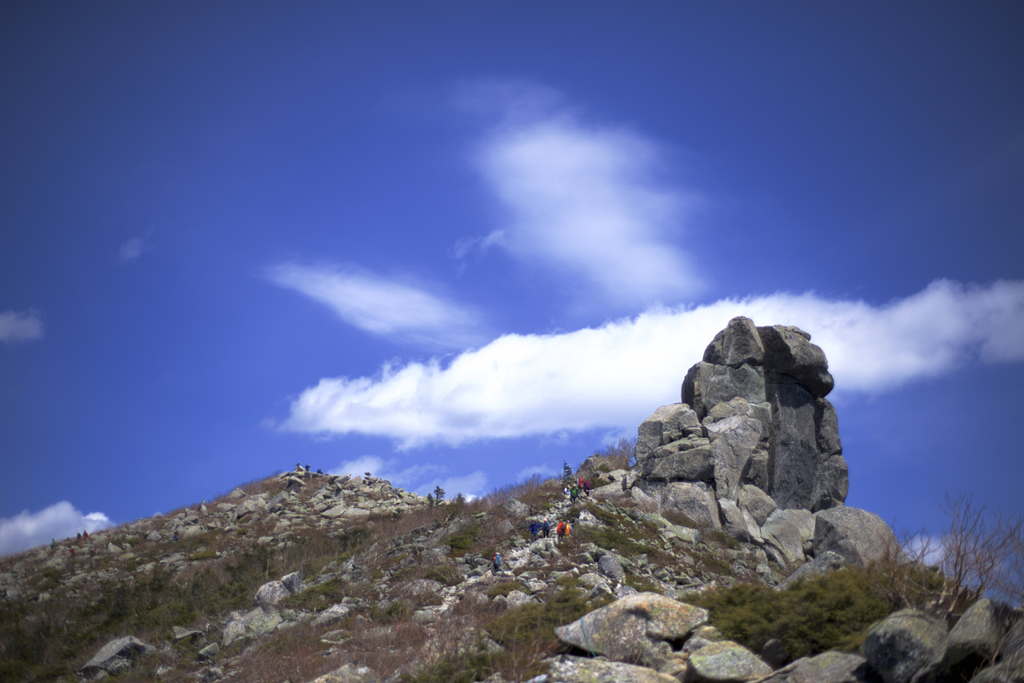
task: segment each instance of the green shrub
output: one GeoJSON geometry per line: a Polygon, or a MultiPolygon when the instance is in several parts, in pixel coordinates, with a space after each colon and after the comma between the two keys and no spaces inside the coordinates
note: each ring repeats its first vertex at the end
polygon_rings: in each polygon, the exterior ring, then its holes
{"type": "Polygon", "coordinates": [[[727,638],[737,641],[755,652],[760,652],[768,640],[774,638],[781,640],[788,654],[794,659],[831,649],[854,650],[860,645],[870,625],[888,615],[892,605],[873,591],[866,571],[861,568],[846,568],[806,582],[799,582],[787,590],[779,591],[762,586],[742,584],[690,598],[692,603],[710,610],[710,620],[727,638]]]}

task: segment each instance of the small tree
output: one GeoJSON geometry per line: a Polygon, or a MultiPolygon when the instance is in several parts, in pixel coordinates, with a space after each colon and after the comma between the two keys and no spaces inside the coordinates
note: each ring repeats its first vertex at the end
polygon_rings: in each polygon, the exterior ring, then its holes
{"type": "Polygon", "coordinates": [[[573,469],[569,466],[567,462],[563,460],[563,479],[568,485],[573,479],[573,469]]]}
{"type": "Polygon", "coordinates": [[[428,494],[426,498],[429,507],[433,507],[435,505],[435,501],[433,495],[429,493],[428,494]]]}
{"type": "Polygon", "coordinates": [[[439,503],[443,500],[445,496],[445,491],[439,484],[434,490],[434,496],[437,503],[439,503]]]}
{"type": "Polygon", "coordinates": [[[954,496],[947,493],[943,511],[950,517],[950,524],[936,546],[924,531],[915,536],[904,533],[899,542],[886,549],[882,558],[871,566],[877,589],[897,608],[913,607],[950,621],[989,591],[1019,606],[1024,602],[1024,524],[1019,513],[1009,516],[986,514],[987,505],[975,506],[971,496],[961,492],[954,496]]]}

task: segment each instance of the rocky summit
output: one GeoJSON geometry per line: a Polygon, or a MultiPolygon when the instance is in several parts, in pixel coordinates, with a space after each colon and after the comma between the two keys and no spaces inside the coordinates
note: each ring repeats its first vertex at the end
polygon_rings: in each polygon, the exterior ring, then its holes
{"type": "Polygon", "coordinates": [[[826,398],[833,385],[825,354],[796,327],[758,327],[748,318],[735,318],[711,341],[701,361],[686,374],[680,403],[660,407],[639,426],[634,452],[626,443],[592,455],[563,480],[529,480],[473,501],[416,496],[374,476],[321,476],[301,467],[238,487],[215,500],[0,559],[0,680],[320,683],[518,681],[537,683],[629,682],[918,683],[948,681],[1024,681],[1024,621],[1018,608],[976,598],[950,619],[928,611],[930,595],[948,590],[949,580],[901,555],[892,530],[874,513],[844,506],[848,483],[835,410],[826,398]],[[925,577],[918,605],[894,599],[894,579],[916,573],[925,577]],[[583,493],[564,491],[583,480],[583,493]]]}

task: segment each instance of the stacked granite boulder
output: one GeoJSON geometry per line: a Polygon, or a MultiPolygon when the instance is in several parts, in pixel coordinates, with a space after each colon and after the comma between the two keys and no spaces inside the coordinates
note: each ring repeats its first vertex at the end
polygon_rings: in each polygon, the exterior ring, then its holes
{"type": "MultiPolygon", "coordinates": [[[[744,541],[770,545],[772,556],[786,564],[804,560],[813,549],[817,519],[824,511],[843,507],[848,490],[848,469],[842,454],[836,412],[826,397],[834,385],[825,354],[802,329],[790,326],[757,327],[749,318],[736,317],[713,338],[701,361],[689,369],[682,387],[682,403],[663,406],[639,426],[636,449],[637,477],[630,483],[642,492],[636,497],[655,500],[663,507],[675,508],[699,524],[719,528],[744,541]]],[[[882,547],[892,531],[874,514],[843,508],[842,517],[878,530],[876,548],[882,547]]]]}

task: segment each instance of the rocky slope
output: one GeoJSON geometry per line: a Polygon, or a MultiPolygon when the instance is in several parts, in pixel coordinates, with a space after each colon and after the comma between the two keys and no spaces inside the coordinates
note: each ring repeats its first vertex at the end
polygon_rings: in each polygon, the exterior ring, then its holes
{"type": "Polygon", "coordinates": [[[847,483],[835,412],[824,398],[831,386],[824,354],[797,328],[760,328],[738,318],[717,336],[684,382],[683,403],[662,407],[639,427],[634,467],[621,458],[593,455],[575,473],[593,482],[593,493],[573,503],[562,493],[562,482],[533,480],[474,501],[428,501],[374,477],[315,476],[301,468],[240,487],[226,497],[0,560],[0,681],[91,680],[112,676],[125,680],[329,683],[381,681],[688,681],[841,682],[1024,681],[1024,622],[1019,611],[982,599],[950,623],[911,609],[890,614],[869,564],[894,547],[893,533],[875,514],[843,506],[847,483]],[[545,519],[572,523],[570,537],[532,538],[528,525],[545,519]]]}

